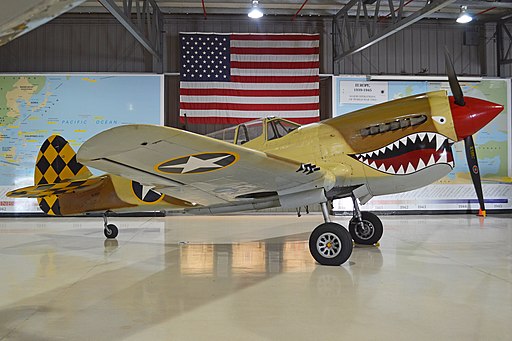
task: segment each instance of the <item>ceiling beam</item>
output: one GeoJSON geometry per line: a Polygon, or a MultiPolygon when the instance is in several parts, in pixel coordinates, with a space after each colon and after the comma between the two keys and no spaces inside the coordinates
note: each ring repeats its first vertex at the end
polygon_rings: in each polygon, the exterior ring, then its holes
{"type": "MultiPolygon", "coordinates": [[[[345,57],[361,51],[407,27],[426,17],[455,2],[457,0],[433,0],[429,3],[419,10],[407,16],[400,16],[399,13],[403,13],[404,2],[402,0],[396,10],[391,11],[389,20],[392,23],[383,29],[376,29],[376,25],[382,25],[382,21],[379,22],[380,18],[378,9],[372,13],[366,7],[365,0],[352,0],[338,12],[333,19],[333,31],[334,63],[345,57]],[[368,28],[368,39],[358,39],[358,32],[361,31],[361,26],[368,28]],[[353,7],[357,7],[356,18],[349,17],[348,13],[354,11],[353,7]],[[361,11],[362,7],[363,13],[361,11]]],[[[386,0],[378,0],[372,5],[378,8],[377,4],[386,0]]]]}
{"type": "Polygon", "coordinates": [[[154,0],[123,0],[123,10],[118,6],[114,0],[98,0],[133,36],[137,41],[157,59],[157,63],[161,65],[163,58],[163,16],[158,6],[154,0]],[[132,10],[135,11],[136,20],[132,20],[132,10]]]}

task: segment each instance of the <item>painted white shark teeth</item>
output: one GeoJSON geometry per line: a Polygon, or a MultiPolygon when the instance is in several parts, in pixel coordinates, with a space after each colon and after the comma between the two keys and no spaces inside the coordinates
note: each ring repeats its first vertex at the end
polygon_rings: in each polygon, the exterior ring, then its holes
{"type": "Polygon", "coordinates": [[[413,165],[411,165],[413,164],[409,162],[408,165],[406,172],[406,174],[409,174],[415,172],[415,169],[413,165]]]}
{"type": "Polygon", "coordinates": [[[441,156],[439,160],[438,159],[438,163],[448,163],[447,158],[447,154],[448,153],[445,152],[441,153],[441,156]]]}
{"type": "Polygon", "coordinates": [[[417,166],[417,170],[420,170],[426,167],[426,166],[423,160],[420,158],[417,166]]]}
{"type": "Polygon", "coordinates": [[[445,137],[441,137],[441,139],[439,135],[437,136],[436,137],[436,151],[440,149],[440,147],[441,149],[444,143],[447,139],[445,137]]]}
{"type": "Polygon", "coordinates": [[[435,164],[435,159],[433,154],[432,154],[427,164],[427,166],[431,166],[431,165],[435,164]]]}
{"type": "Polygon", "coordinates": [[[419,133],[414,133],[399,139],[385,146],[375,150],[355,155],[355,158],[361,162],[372,168],[388,174],[395,174],[404,175],[413,173],[421,170],[427,167],[437,164],[446,164],[453,168],[455,162],[447,160],[447,151],[440,153],[440,158],[436,161],[434,154],[432,154],[427,162],[420,158],[416,165],[413,165],[410,161],[406,165],[402,165],[397,169],[392,165],[389,166],[382,162],[378,167],[375,160],[371,160],[376,158],[381,160],[391,156],[386,156],[386,154],[396,152],[396,150],[407,146],[411,144],[419,144],[421,141],[431,143],[435,142],[435,151],[438,152],[444,147],[445,143],[452,144],[455,142],[454,141],[440,134],[432,132],[421,132],[419,133]]]}

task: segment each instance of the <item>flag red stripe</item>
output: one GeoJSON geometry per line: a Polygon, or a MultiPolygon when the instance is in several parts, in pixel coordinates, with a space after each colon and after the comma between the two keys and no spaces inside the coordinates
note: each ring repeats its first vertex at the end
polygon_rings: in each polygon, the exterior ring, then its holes
{"type": "Polygon", "coordinates": [[[319,61],[303,62],[249,62],[231,61],[231,68],[256,69],[308,69],[319,68],[319,61]]]}
{"type": "Polygon", "coordinates": [[[180,88],[180,95],[195,96],[229,96],[252,97],[294,97],[315,96],[319,96],[319,89],[303,90],[248,90],[226,89],[214,89],[180,88]]]}
{"type": "Polygon", "coordinates": [[[319,40],[319,35],[285,35],[287,34],[281,35],[268,35],[260,34],[256,35],[246,34],[232,34],[230,37],[231,40],[249,40],[258,41],[262,40],[277,41],[314,41],[319,40]]]}
{"type": "MultiPolygon", "coordinates": [[[[249,118],[227,117],[187,117],[186,121],[189,124],[230,124],[234,125],[244,123],[250,121],[252,121],[256,118],[249,118]]],[[[293,118],[289,118],[283,117],[286,119],[295,122],[299,124],[307,124],[317,122],[319,121],[319,117],[311,117],[293,118]]],[[[180,116],[180,122],[183,123],[185,122],[185,118],[182,116],[180,116]]]]}
{"type": "Polygon", "coordinates": [[[319,47],[307,48],[296,48],[292,47],[286,48],[271,48],[249,47],[230,47],[231,54],[263,55],[313,55],[319,53],[319,47]]]}
{"type": "Polygon", "coordinates": [[[319,82],[319,76],[231,76],[231,82],[244,83],[310,83],[319,82]]]}
{"type": "Polygon", "coordinates": [[[180,109],[191,110],[228,110],[251,111],[289,111],[312,110],[319,110],[319,103],[282,104],[256,104],[248,103],[250,104],[228,103],[202,103],[180,102],[180,109]]]}

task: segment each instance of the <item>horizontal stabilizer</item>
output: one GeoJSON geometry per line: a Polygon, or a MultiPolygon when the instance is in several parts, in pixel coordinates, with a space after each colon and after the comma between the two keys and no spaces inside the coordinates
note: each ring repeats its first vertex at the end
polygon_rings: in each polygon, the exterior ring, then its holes
{"type": "Polygon", "coordinates": [[[20,198],[41,198],[54,195],[58,195],[77,192],[87,189],[88,190],[99,186],[107,177],[96,177],[90,179],[70,181],[65,181],[57,183],[43,184],[16,189],[7,193],[7,197],[20,198]]]}

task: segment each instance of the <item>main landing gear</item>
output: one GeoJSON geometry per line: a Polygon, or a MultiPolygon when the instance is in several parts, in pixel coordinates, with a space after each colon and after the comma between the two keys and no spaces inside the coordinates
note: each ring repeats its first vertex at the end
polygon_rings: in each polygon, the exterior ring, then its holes
{"type": "Polygon", "coordinates": [[[104,226],[104,234],[107,239],[113,239],[117,237],[118,233],[118,229],[116,225],[112,224],[108,224],[108,215],[109,211],[108,211],[103,214],[104,226]]]}
{"type": "Polygon", "coordinates": [[[347,230],[341,225],[330,221],[327,203],[323,202],[321,206],[324,219],[325,222],[314,229],[309,239],[309,248],[312,255],[315,260],[322,265],[326,265],[337,266],[342,264],[348,260],[352,252],[353,246],[351,236],[347,230]]]}
{"type": "Polygon", "coordinates": [[[374,214],[370,212],[361,212],[356,198],[352,193],[352,198],[354,206],[353,218],[349,221],[349,232],[341,225],[330,221],[327,203],[321,203],[322,212],[325,222],[314,229],[309,239],[309,249],[314,259],[321,265],[330,265],[337,266],[342,264],[347,261],[351,254],[353,249],[352,239],[356,244],[369,245],[374,245],[379,241],[383,233],[383,226],[381,220],[374,214]]]}
{"type": "Polygon", "coordinates": [[[353,216],[349,223],[349,231],[352,238],[356,244],[369,245],[373,245],[377,243],[382,236],[383,232],[383,226],[381,220],[374,214],[370,212],[360,212],[359,206],[357,202],[357,198],[352,194],[352,198],[354,207],[353,216]]]}

